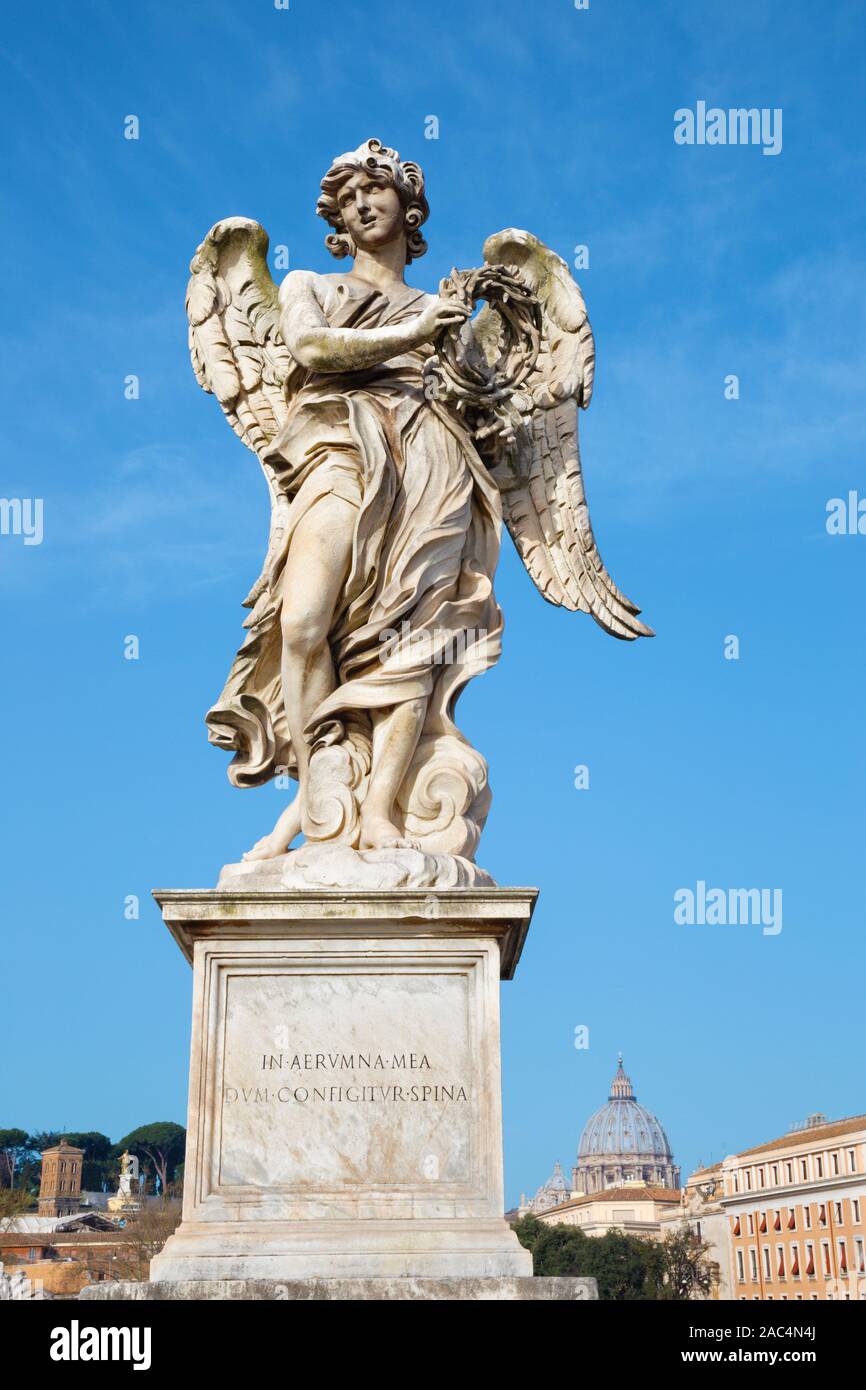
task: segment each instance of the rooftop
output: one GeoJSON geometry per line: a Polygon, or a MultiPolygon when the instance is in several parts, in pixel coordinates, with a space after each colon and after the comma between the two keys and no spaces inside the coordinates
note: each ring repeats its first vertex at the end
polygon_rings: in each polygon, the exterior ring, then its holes
{"type": "Polygon", "coordinates": [[[561,1204],[555,1208],[550,1209],[544,1214],[548,1216],[553,1212],[591,1205],[595,1203],[604,1203],[626,1201],[652,1201],[661,1203],[680,1204],[682,1195],[681,1190],[643,1184],[630,1184],[622,1187],[603,1189],[598,1192],[584,1195],[561,1204]]]}
{"type": "Polygon", "coordinates": [[[687,1182],[690,1184],[701,1179],[721,1174],[723,1164],[721,1160],[713,1164],[696,1168],[689,1176],[687,1182]]]}
{"type": "Polygon", "coordinates": [[[866,1131],[866,1113],[818,1126],[810,1125],[801,1130],[791,1131],[781,1137],[735,1154],[734,1158],[743,1158],[767,1152],[804,1145],[820,1144],[859,1131],[866,1131]]]}

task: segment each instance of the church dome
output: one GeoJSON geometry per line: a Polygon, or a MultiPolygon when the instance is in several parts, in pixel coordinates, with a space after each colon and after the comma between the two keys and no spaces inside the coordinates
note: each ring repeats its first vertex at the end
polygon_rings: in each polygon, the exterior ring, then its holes
{"type": "Polygon", "coordinates": [[[554,1194],[562,1194],[563,1199],[569,1195],[569,1186],[562,1171],[561,1164],[557,1161],[551,1176],[540,1190],[554,1194]]]}
{"type": "Polygon", "coordinates": [[[527,1203],[522,1198],[522,1208],[538,1213],[550,1210],[566,1202],[571,1194],[569,1185],[558,1160],[552,1174],[548,1179],[537,1191],[534,1199],[527,1203]]]}
{"type": "Polygon", "coordinates": [[[612,1157],[622,1161],[649,1158],[668,1164],[673,1162],[671,1147],[663,1128],[654,1114],[636,1100],[631,1081],[624,1071],[620,1057],[607,1104],[594,1113],[583,1128],[578,1147],[578,1165],[585,1159],[612,1157]]]}

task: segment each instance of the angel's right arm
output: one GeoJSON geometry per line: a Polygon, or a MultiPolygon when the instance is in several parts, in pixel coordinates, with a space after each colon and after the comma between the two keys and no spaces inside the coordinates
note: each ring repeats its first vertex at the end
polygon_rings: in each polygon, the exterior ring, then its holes
{"type": "Polygon", "coordinates": [[[415,347],[428,335],[419,329],[419,318],[401,324],[371,329],[337,329],[329,326],[316,292],[314,274],[296,270],[286,276],[280,287],[280,326],[284,340],[293,358],[302,366],[319,373],[355,371],[374,366],[415,347]]]}
{"type": "Polygon", "coordinates": [[[358,371],[377,365],[433,339],[446,327],[462,323],[469,311],[461,305],[435,298],[418,316],[399,324],[369,329],[337,329],[329,326],[316,290],[316,276],[310,272],[298,271],[287,274],[279,290],[281,332],[290,354],[302,366],[319,373],[336,373],[358,371]]]}

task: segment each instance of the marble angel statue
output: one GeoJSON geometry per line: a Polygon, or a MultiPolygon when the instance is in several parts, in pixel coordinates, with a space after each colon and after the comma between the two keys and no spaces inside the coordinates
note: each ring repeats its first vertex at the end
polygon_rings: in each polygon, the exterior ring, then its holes
{"type": "Polygon", "coordinates": [[[277,289],[267,266],[268,237],[260,224],[237,216],[218,222],[195,252],[187,296],[192,362],[200,386],[216,396],[232,427],[261,462],[270,494],[272,522],[264,568],[246,599],[247,633],[219,698],[207,714],[210,742],[234,753],[228,775],[235,786],[255,786],[286,772],[299,783],[296,798],[244,859],[243,871],[306,854],[308,882],[311,848],[340,846],[340,861],[321,881],[343,881],[349,859],[403,867],[388,883],[472,883],[486,880],[473,859],[490,802],[486,763],[455,724],[455,704],[468,679],[492,666],[499,656],[502,621],[493,586],[503,517],[532,580],[549,603],[588,613],[611,635],[627,640],[652,634],[602,565],[589,521],[577,442],[577,411],[590,403],[595,349],[583,299],[564,262],[531,234],[510,229],[488,239],[479,270],[452,273],[435,296],[406,285],[404,269],[427,250],[420,228],[429,214],[422,170],[373,138],[333,161],[321,184],[317,211],[332,228],[325,245],[336,258],[352,257],[352,270],[330,274],[291,270],[277,289]],[[305,849],[286,853],[301,834],[305,849]]]}

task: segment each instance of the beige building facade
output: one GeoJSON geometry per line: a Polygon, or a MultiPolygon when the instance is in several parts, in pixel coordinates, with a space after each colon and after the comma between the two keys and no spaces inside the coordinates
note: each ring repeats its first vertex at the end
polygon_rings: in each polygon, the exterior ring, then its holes
{"type": "Polygon", "coordinates": [[[715,1266],[715,1275],[709,1298],[728,1301],[732,1296],[730,1277],[730,1259],[727,1218],[722,1205],[723,1185],[722,1162],[700,1169],[689,1177],[684,1188],[679,1192],[680,1202],[662,1215],[661,1235],[686,1225],[693,1235],[705,1243],[708,1260],[715,1266]]]}
{"type": "Polygon", "coordinates": [[[834,1122],[813,1115],[803,1126],[782,1137],[725,1159],[721,1166],[723,1190],[720,1202],[727,1224],[731,1297],[742,1300],[815,1301],[866,1301],[866,1114],[834,1122]]]}
{"type": "Polygon", "coordinates": [[[681,1194],[679,1190],[634,1183],[627,1183],[622,1186],[608,1189],[598,1193],[580,1195],[556,1207],[535,1214],[543,1224],[576,1226],[591,1236],[602,1236],[613,1227],[627,1234],[658,1237],[670,1211],[679,1213],[681,1194]]]}

